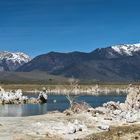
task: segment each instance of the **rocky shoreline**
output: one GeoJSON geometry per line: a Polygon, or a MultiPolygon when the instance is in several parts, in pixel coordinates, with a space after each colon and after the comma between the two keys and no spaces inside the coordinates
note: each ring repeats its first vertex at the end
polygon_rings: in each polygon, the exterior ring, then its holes
{"type": "Polygon", "coordinates": [[[134,87],[130,85],[128,89],[128,94],[125,102],[123,103],[115,102],[111,101],[103,104],[103,106],[95,108],[90,107],[89,105],[85,103],[81,104],[75,103],[71,106],[71,108],[62,112],[50,112],[44,115],[27,117],[17,117],[13,118],[3,117],[0,118],[0,139],[3,140],[7,139],[14,140],[22,139],[23,140],[39,140],[37,139],[43,140],[47,139],[48,140],[56,140],[54,139],[60,140],[89,139],[98,140],[102,139],[109,140],[127,140],[140,139],[140,87],[134,87]]]}

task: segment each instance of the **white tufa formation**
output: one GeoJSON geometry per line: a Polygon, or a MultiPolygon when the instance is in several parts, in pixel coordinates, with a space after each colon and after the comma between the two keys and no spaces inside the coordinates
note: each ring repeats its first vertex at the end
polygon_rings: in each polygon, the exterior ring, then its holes
{"type": "Polygon", "coordinates": [[[140,87],[139,86],[137,87],[133,87],[131,84],[128,89],[128,95],[126,99],[125,104],[127,105],[127,109],[132,110],[130,109],[140,110],[140,87]]]}
{"type": "Polygon", "coordinates": [[[15,104],[20,102],[21,103],[25,103],[28,98],[26,97],[28,96],[24,96],[23,97],[22,92],[20,89],[15,91],[16,92],[10,91],[11,92],[7,92],[2,88],[0,86],[0,102],[3,104],[15,104]]]}
{"type": "Polygon", "coordinates": [[[139,87],[134,87],[131,85],[129,85],[128,90],[128,95],[127,95],[125,103],[121,103],[117,102],[118,103],[111,101],[104,104],[103,103],[103,107],[97,108],[95,109],[100,110],[105,114],[105,118],[106,116],[110,116],[110,119],[115,121],[125,122],[129,123],[140,122],[140,87],[138,86],[139,87]]]}
{"type": "Polygon", "coordinates": [[[4,90],[4,89],[0,87],[0,104],[24,104],[31,103],[29,104],[42,103],[46,103],[47,101],[47,93],[46,95],[44,91],[43,91],[39,94],[38,98],[32,98],[34,97],[30,98],[26,97],[28,96],[23,96],[22,92],[23,91],[19,89],[13,92],[14,91],[10,91],[8,92],[4,90]]]}

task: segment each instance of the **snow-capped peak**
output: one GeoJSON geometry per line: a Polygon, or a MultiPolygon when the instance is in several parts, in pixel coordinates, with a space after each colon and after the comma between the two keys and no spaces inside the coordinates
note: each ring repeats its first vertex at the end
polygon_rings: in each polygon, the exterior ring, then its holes
{"type": "Polygon", "coordinates": [[[132,56],[134,52],[136,52],[140,51],[140,43],[136,44],[128,44],[116,45],[111,47],[113,50],[121,55],[125,55],[124,54],[128,56],[132,56]]]}
{"type": "Polygon", "coordinates": [[[16,53],[11,52],[3,51],[5,52],[0,52],[0,63],[3,67],[3,64],[6,68],[7,69],[11,71],[12,70],[16,70],[17,68],[30,61],[31,59],[29,56],[21,52],[14,52],[16,53]]]}
{"type": "Polygon", "coordinates": [[[19,62],[19,63],[24,62],[26,63],[30,61],[31,60],[29,56],[21,52],[15,52],[15,53],[4,51],[5,52],[0,52],[0,60],[4,60],[3,59],[7,60],[11,60],[19,62]]]}

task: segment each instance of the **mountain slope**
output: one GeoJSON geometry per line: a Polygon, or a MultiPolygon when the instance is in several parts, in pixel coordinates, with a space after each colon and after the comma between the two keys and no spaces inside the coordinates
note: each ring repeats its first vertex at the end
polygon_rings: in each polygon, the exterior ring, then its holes
{"type": "Polygon", "coordinates": [[[19,52],[15,53],[9,52],[0,52],[0,71],[13,71],[15,70],[24,64],[30,61],[31,60],[29,56],[23,53],[19,52]]]}
{"type": "Polygon", "coordinates": [[[67,67],[74,65],[76,65],[84,61],[86,61],[90,59],[90,57],[88,53],[75,52],[71,53],[63,53],[53,52],[49,52],[51,53],[41,55],[34,58],[33,60],[19,68],[18,71],[24,71],[26,72],[34,70],[47,71],[51,73],[57,72],[58,70],[60,71],[66,68],[67,67]]]}
{"type": "Polygon", "coordinates": [[[8,83],[15,84],[13,83],[24,84],[48,84],[46,83],[53,84],[59,84],[66,83],[68,81],[67,78],[60,76],[51,75],[45,72],[31,71],[33,72],[19,72],[11,71],[13,72],[9,71],[3,71],[5,72],[0,72],[0,83],[3,84],[1,83],[8,84],[6,83],[10,84],[8,83]]]}
{"type": "Polygon", "coordinates": [[[66,77],[70,77],[75,76],[73,77],[86,80],[105,81],[119,81],[140,80],[140,44],[135,44],[131,45],[125,44],[124,45],[120,45],[112,46],[105,48],[97,49],[89,53],[76,52],[68,53],[63,53],[53,52],[46,54],[38,56],[29,62],[25,64],[16,70],[19,71],[28,72],[37,70],[41,71],[45,71],[49,73],[49,74],[65,76],[66,77]]]}

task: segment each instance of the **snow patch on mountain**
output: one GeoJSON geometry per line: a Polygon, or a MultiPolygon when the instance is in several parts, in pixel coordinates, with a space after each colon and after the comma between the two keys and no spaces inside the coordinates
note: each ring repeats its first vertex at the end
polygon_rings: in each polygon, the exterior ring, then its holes
{"type": "Polygon", "coordinates": [[[12,70],[16,70],[17,68],[30,61],[31,59],[29,56],[21,52],[15,52],[15,53],[4,51],[5,52],[0,52],[0,61],[1,69],[2,67],[4,70],[4,66],[7,70],[11,71],[12,70]]]}
{"type": "Polygon", "coordinates": [[[140,51],[140,43],[136,44],[130,44],[116,45],[111,47],[113,50],[121,55],[123,55],[132,56],[133,54],[134,53],[140,51]]]}
{"type": "Polygon", "coordinates": [[[27,63],[28,62],[31,60],[29,56],[21,52],[17,52],[15,53],[4,51],[5,52],[0,52],[0,60],[5,60],[3,59],[7,60],[11,60],[15,62],[16,62],[16,61],[20,63],[23,62],[27,63]]]}

